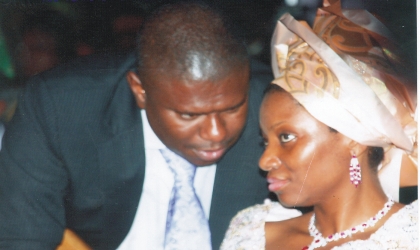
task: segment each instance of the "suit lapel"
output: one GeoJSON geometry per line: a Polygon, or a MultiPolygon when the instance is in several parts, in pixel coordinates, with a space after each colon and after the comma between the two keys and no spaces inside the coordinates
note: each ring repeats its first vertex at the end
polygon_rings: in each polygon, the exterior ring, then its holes
{"type": "Polygon", "coordinates": [[[143,142],[143,134],[139,125],[137,128],[127,131],[116,136],[110,140],[98,146],[98,153],[101,175],[103,186],[101,187],[105,194],[105,215],[103,223],[104,235],[113,235],[112,242],[108,242],[108,247],[113,246],[117,247],[127,234],[132,224],[139,203],[144,177],[145,156],[143,142]]]}
{"type": "Polygon", "coordinates": [[[259,106],[261,102],[263,90],[270,80],[257,81],[254,77],[252,80],[251,78],[247,121],[243,133],[238,141],[227,153],[217,165],[217,169],[213,192],[209,223],[212,234],[212,241],[213,249],[219,249],[221,243],[230,221],[236,213],[245,208],[257,204],[262,203],[264,199],[268,197],[269,193],[266,181],[258,167],[258,161],[263,151],[259,135],[259,106]]]}
{"type": "Polygon", "coordinates": [[[257,142],[258,136],[253,135],[251,139],[245,134],[249,132],[244,130],[244,134],[234,147],[229,151],[217,165],[217,169],[214,186],[212,202],[210,214],[210,227],[212,234],[212,239],[213,249],[218,249],[220,245],[230,221],[235,214],[246,207],[262,202],[268,196],[268,192],[265,179],[263,177],[258,167],[258,160],[262,151],[257,142]]]}
{"type": "Polygon", "coordinates": [[[101,173],[99,178],[103,178],[101,190],[105,193],[105,199],[103,229],[104,235],[112,235],[107,242],[103,243],[104,249],[115,249],[120,244],[127,234],[131,226],[135,216],[141,195],[145,172],[145,155],[143,129],[140,112],[136,105],[125,78],[116,87],[115,92],[104,116],[103,128],[107,137],[97,147],[99,164],[101,173]]]}

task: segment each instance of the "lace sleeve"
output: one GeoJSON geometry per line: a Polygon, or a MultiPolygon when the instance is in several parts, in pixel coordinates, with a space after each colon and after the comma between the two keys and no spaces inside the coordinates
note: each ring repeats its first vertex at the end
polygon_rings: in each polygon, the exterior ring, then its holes
{"type": "Polygon", "coordinates": [[[270,204],[266,204],[262,205],[260,204],[245,209],[241,211],[232,219],[221,246],[220,250],[245,250],[254,249],[263,250],[265,247],[265,234],[264,229],[265,219],[270,209],[270,204]]]}

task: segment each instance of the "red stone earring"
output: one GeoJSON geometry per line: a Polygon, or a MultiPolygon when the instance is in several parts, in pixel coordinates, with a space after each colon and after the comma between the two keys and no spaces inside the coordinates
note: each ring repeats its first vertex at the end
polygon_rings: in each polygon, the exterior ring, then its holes
{"type": "Polygon", "coordinates": [[[349,169],[350,173],[350,179],[351,183],[357,187],[361,182],[361,170],[357,157],[354,155],[353,155],[351,160],[349,169]]]}

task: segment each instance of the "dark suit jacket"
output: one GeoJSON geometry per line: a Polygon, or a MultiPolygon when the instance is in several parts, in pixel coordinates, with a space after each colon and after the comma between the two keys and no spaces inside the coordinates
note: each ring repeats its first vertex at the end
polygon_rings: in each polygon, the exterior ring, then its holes
{"type": "MultiPolygon", "coordinates": [[[[135,68],[134,56],[107,57],[84,58],[35,77],[20,96],[19,105],[12,121],[6,128],[3,148],[0,154],[0,249],[53,249],[60,243],[64,228],[72,229],[95,249],[115,249],[122,241],[130,229],[141,196],[144,176],[145,156],[141,116],[125,78],[126,70],[135,68]]],[[[263,90],[271,79],[266,75],[262,81],[251,79],[250,103],[247,124],[239,141],[227,153],[218,164],[215,180],[210,216],[213,249],[218,249],[231,218],[240,210],[256,203],[261,203],[268,194],[265,181],[258,169],[258,159],[263,150],[259,145],[258,112],[263,90]]]]}

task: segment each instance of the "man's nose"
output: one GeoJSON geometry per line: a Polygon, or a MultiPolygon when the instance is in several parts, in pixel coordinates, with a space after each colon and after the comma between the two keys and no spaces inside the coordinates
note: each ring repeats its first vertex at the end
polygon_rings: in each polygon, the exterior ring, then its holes
{"type": "Polygon", "coordinates": [[[224,140],[227,134],[226,123],[219,114],[209,114],[206,118],[201,128],[201,137],[206,140],[214,142],[220,142],[224,140]]]}

